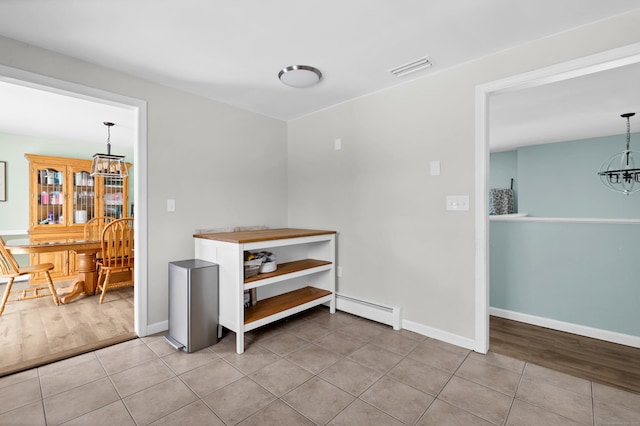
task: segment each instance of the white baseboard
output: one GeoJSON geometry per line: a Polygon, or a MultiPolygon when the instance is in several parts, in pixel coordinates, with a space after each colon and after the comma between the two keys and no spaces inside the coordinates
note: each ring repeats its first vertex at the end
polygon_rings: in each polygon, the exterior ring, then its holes
{"type": "Polygon", "coordinates": [[[392,326],[396,330],[400,330],[401,326],[401,309],[398,307],[394,307],[366,301],[340,294],[336,294],[336,309],[371,320],[392,326]]]}
{"type": "MultiPolygon", "coordinates": [[[[156,323],[147,325],[146,336],[151,335],[158,333],[163,332],[168,330],[168,320],[167,320],[156,323]]],[[[144,336],[139,336],[142,337],[146,337],[144,336]]]]}
{"type": "Polygon", "coordinates": [[[497,308],[490,307],[489,310],[490,315],[557,330],[606,341],[633,347],[640,348],[640,337],[576,324],[556,320],[497,308]]]}
{"type": "Polygon", "coordinates": [[[405,320],[402,322],[403,328],[431,338],[462,347],[467,349],[474,350],[476,345],[474,340],[438,329],[430,327],[410,321],[405,320]]]}

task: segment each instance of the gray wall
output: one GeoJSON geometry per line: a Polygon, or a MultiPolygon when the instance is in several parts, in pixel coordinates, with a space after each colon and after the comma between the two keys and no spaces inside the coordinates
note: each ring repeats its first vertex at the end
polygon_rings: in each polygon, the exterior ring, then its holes
{"type": "Polygon", "coordinates": [[[339,263],[344,269],[344,277],[338,281],[339,291],[361,298],[402,306],[406,321],[466,339],[474,339],[475,268],[474,189],[475,85],[640,41],[640,13],[630,13],[512,49],[448,70],[434,70],[426,77],[304,117],[288,124],[0,37],[0,63],[5,65],[145,100],[148,104],[148,194],[138,194],[148,205],[149,308],[148,323],[167,320],[167,262],[193,256],[192,232],[197,227],[246,224],[285,225],[337,229],[339,263]],[[444,209],[446,195],[470,194],[471,212],[446,213],[444,209]],[[442,176],[429,178],[428,161],[442,160],[442,176]],[[177,212],[166,213],[166,198],[176,198],[177,212]],[[343,138],[343,151],[333,151],[334,138],[343,138]],[[271,181],[272,188],[266,192],[257,183],[271,181]],[[182,170],[178,175],[164,173],[175,165],[182,170]]]}
{"type": "Polygon", "coordinates": [[[169,261],[193,258],[193,233],[196,228],[260,224],[274,227],[287,225],[286,158],[287,136],[285,123],[194,95],[169,88],[5,38],[0,38],[0,64],[147,101],[147,124],[148,194],[138,194],[139,202],[147,203],[148,213],[148,298],[147,321],[150,325],[167,321],[167,265],[169,261]],[[166,199],[176,199],[176,212],[166,212],[166,199]],[[273,187],[264,192],[261,182],[270,181],[273,187]]]}
{"type": "Polygon", "coordinates": [[[289,220],[292,225],[310,225],[338,230],[338,260],[344,275],[338,279],[338,291],[350,296],[402,307],[405,325],[422,325],[427,333],[437,330],[462,338],[473,339],[475,335],[475,256],[476,250],[474,214],[475,132],[475,89],[477,85],[631,43],[640,40],[639,13],[632,13],[618,18],[587,26],[502,52],[447,70],[442,70],[391,89],[360,98],[293,121],[289,125],[289,220]],[[470,194],[471,208],[469,212],[445,212],[446,195],[470,194]],[[431,160],[441,160],[442,176],[429,176],[431,160]],[[341,138],[343,150],[334,151],[335,138],[341,138]]]}

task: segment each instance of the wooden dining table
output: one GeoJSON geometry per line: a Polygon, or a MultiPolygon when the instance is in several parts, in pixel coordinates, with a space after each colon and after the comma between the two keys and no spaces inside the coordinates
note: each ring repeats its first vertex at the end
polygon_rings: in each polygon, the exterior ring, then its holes
{"type": "Polygon", "coordinates": [[[61,303],[66,304],[83,293],[93,295],[97,284],[98,276],[96,266],[96,256],[101,248],[101,240],[94,241],[78,240],[80,241],[56,242],[52,242],[33,244],[12,244],[9,242],[6,247],[12,254],[24,254],[43,253],[70,250],[76,252],[78,263],[77,265],[78,273],[77,277],[70,286],[56,289],[61,303]]]}

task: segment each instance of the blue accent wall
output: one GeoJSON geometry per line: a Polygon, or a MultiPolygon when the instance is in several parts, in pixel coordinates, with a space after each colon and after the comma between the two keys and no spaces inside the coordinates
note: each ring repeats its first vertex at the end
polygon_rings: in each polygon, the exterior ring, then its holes
{"type": "MultiPolygon", "coordinates": [[[[640,218],[640,193],[625,196],[607,189],[601,182],[597,173],[603,161],[625,149],[625,135],[612,136],[526,147],[517,150],[517,171],[519,202],[519,211],[533,216],[548,217],[599,218],[640,218]]],[[[640,133],[632,134],[631,149],[635,147],[640,151],[640,133]]]]}
{"type": "Polygon", "coordinates": [[[636,244],[640,239],[640,225],[559,223],[521,222],[490,222],[490,306],[502,309],[640,337],[640,265],[636,244]]]}
{"type": "MultiPolygon", "coordinates": [[[[490,221],[490,306],[502,309],[640,337],[640,265],[637,243],[640,239],[640,225],[536,222],[510,222],[490,221]]],[[[526,147],[507,153],[491,154],[490,185],[513,173],[517,180],[519,211],[537,217],[640,219],[640,193],[625,196],[608,190],[600,181],[597,172],[602,162],[625,147],[624,134],[615,136],[526,147]]],[[[640,142],[639,134],[633,134],[631,149],[640,142]]]]}

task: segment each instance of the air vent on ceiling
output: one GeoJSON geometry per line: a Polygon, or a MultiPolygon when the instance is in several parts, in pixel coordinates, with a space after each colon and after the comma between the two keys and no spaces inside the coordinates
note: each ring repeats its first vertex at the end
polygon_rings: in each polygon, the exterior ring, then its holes
{"type": "Polygon", "coordinates": [[[406,64],[393,68],[388,71],[396,77],[402,77],[408,74],[424,69],[431,67],[433,65],[428,57],[424,57],[406,64]]]}

